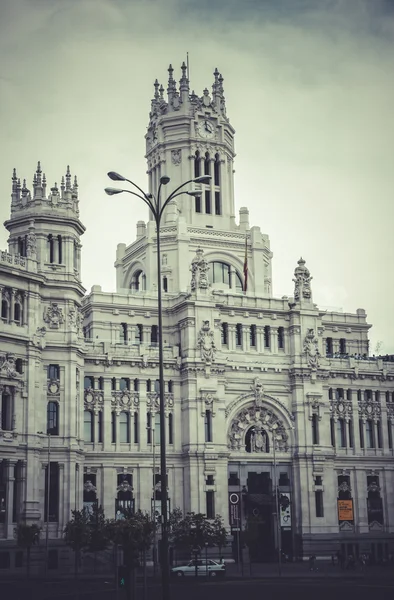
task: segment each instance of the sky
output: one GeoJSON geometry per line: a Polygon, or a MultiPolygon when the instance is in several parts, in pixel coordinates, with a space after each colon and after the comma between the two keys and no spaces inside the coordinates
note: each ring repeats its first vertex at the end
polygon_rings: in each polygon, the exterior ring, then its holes
{"type": "MultiPolygon", "coordinates": [[[[199,94],[212,85],[215,66],[223,75],[228,117],[236,131],[235,187],[237,215],[241,205],[250,207],[250,225],[258,225],[270,238],[273,255],[273,294],[278,297],[293,294],[293,271],[301,255],[311,271],[314,302],[325,308],[341,308],[348,313],[364,307],[370,324],[371,352],[394,353],[393,297],[394,231],[393,191],[394,187],[394,1],[387,0],[0,0],[0,221],[9,218],[12,167],[30,186],[39,159],[50,187],[63,176],[69,163],[72,174],[78,175],[81,219],[88,229],[82,239],[83,283],[87,290],[98,283],[106,291],[115,291],[115,260],[117,243],[134,241],[137,221],[148,217],[143,203],[130,205],[129,195],[108,198],[102,189],[110,184],[105,173],[116,169],[146,188],[145,136],[154,81],[157,77],[166,88],[168,63],[174,64],[174,78],[180,79],[180,66],[189,51],[191,87],[199,94]]],[[[7,231],[0,229],[0,248],[7,248],[7,231]]]]}

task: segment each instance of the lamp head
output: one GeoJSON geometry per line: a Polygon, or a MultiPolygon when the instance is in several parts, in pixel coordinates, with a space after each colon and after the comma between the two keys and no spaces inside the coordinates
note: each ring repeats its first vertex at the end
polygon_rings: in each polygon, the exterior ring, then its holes
{"type": "Polygon", "coordinates": [[[165,185],[167,185],[169,183],[170,179],[171,178],[167,176],[163,176],[161,177],[160,178],[160,184],[165,185]]]}
{"type": "Polygon", "coordinates": [[[108,176],[111,180],[116,181],[124,181],[127,179],[118,173],[113,171],[109,171],[111,172],[108,172],[108,176]]]}
{"type": "Polygon", "coordinates": [[[212,178],[212,176],[208,175],[204,175],[198,177],[193,180],[195,183],[208,184],[212,178]]]}
{"type": "Polygon", "coordinates": [[[201,191],[187,191],[186,194],[191,196],[193,197],[197,197],[201,196],[201,191]]]}
{"type": "Polygon", "coordinates": [[[108,187],[110,188],[105,188],[105,193],[110,196],[118,194],[123,192],[123,190],[121,189],[114,188],[108,187]]]}

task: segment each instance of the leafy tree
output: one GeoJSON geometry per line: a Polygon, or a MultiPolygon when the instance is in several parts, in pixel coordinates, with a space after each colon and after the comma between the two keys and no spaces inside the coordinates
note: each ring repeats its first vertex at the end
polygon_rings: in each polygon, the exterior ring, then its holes
{"type": "Polygon", "coordinates": [[[90,513],[90,534],[89,543],[86,551],[94,553],[94,573],[96,570],[97,552],[104,550],[108,547],[110,541],[109,537],[108,522],[105,518],[104,509],[100,506],[94,505],[92,513],[90,513]]]}
{"type": "Polygon", "coordinates": [[[89,513],[86,509],[81,510],[75,510],[71,511],[72,516],[71,520],[67,522],[64,531],[64,538],[66,545],[71,547],[75,554],[75,577],[78,577],[78,569],[80,561],[81,551],[89,547],[91,538],[91,521],[89,513]]]}
{"type": "Polygon", "coordinates": [[[183,518],[179,520],[179,513],[177,514],[173,528],[172,527],[171,539],[176,548],[184,549],[199,546],[202,548],[206,543],[210,546],[214,545],[213,527],[211,522],[207,519],[205,515],[201,513],[189,512],[183,518]]]}
{"type": "Polygon", "coordinates": [[[31,547],[39,542],[41,532],[41,528],[35,524],[29,525],[25,523],[18,523],[14,530],[14,537],[16,538],[18,547],[25,548],[27,556],[26,555],[27,577],[29,577],[30,571],[31,547]]]}
{"type": "Polygon", "coordinates": [[[222,548],[226,546],[228,541],[227,537],[227,533],[226,529],[223,524],[223,519],[220,515],[216,515],[215,519],[212,524],[212,541],[213,545],[218,547],[220,556],[222,552],[222,548]]]}

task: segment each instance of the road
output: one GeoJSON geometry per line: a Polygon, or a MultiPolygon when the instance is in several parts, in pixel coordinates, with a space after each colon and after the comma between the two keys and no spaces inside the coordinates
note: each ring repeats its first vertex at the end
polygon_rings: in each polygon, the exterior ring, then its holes
{"type": "MultiPolygon", "coordinates": [[[[194,578],[171,584],[171,600],[205,600],[217,600],[221,598],[228,600],[238,600],[245,594],[252,598],[264,597],[265,600],[289,600],[289,597],[300,597],[304,600],[331,600],[344,594],[357,597],[357,600],[370,600],[371,594],[377,593],[380,600],[391,600],[394,596],[394,580],[387,580],[371,579],[363,580],[316,578],[311,577],[303,579],[261,580],[251,579],[214,581],[216,582],[195,582],[194,578]]],[[[112,584],[105,585],[102,580],[98,581],[80,581],[78,595],[72,590],[73,582],[67,581],[50,583],[18,581],[0,583],[1,598],[12,600],[126,600],[125,594],[121,591],[117,596],[112,584]]],[[[150,583],[147,591],[147,595],[144,599],[142,587],[138,586],[135,600],[157,600],[161,600],[161,585],[150,583]]]]}

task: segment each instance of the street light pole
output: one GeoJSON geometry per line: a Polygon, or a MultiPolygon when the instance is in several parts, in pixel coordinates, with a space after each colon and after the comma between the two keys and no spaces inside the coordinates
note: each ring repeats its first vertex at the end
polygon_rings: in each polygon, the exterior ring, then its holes
{"type": "Polygon", "coordinates": [[[50,441],[51,437],[49,432],[45,433],[41,431],[37,433],[40,435],[47,435],[48,442],[47,451],[47,459],[48,463],[47,468],[47,483],[46,504],[47,510],[46,521],[45,544],[45,559],[44,572],[46,578],[48,567],[48,556],[49,534],[49,511],[50,489],[50,469],[51,447],[50,441]]]}
{"type": "Polygon", "coordinates": [[[156,517],[156,501],[155,503],[156,498],[155,496],[156,492],[155,477],[156,472],[155,449],[155,429],[154,424],[152,428],[152,415],[151,417],[151,430],[152,440],[153,462],[153,491],[152,495],[153,505],[153,518],[154,522],[153,541],[153,561],[154,575],[156,575],[156,522],[157,524],[156,517]]]}
{"type": "Polygon", "coordinates": [[[169,202],[179,195],[186,194],[193,196],[202,194],[198,192],[189,192],[181,189],[191,182],[205,184],[210,182],[211,176],[202,176],[185,181],[172,192],[162,204],[161,197],[161,190],[163,185],[167,185],[171,179],[167,176],[160,177],[160,182],[156,196],[150,193],[146,193],[132,181],[111,170],[108,175],[112,181],[126,181],[137,189],[139,193],[126,189],[106,188],[105,192],[110,196],[124,192],[129,193],[141,199],[149,208],[156,224],[157,266],[158,316],[159,360],[159,402],[160,424],[160,470],[161,492],[161,516],[162,532],[161,543],[161,561],[162,593],[163,600],[169,600],[170,596],[168,528],[168,503],[166,457],[165,399],[164,390],[163,337],[161,264],[160,241],[160,229],[163,212],[169,202]]]}
{"type": "Polygon", "coordinates": [[[275,430],[272,430],[273,450],[273,458],[275,493],[276,510],[277,530],[278,554],[278,573],[281,577],[282,568],[281,559],[281,533],[280,512],[279,497],[278,493],[277,478],[276,452],[276,443],[277,439],[276,437],[275,430]]]}

